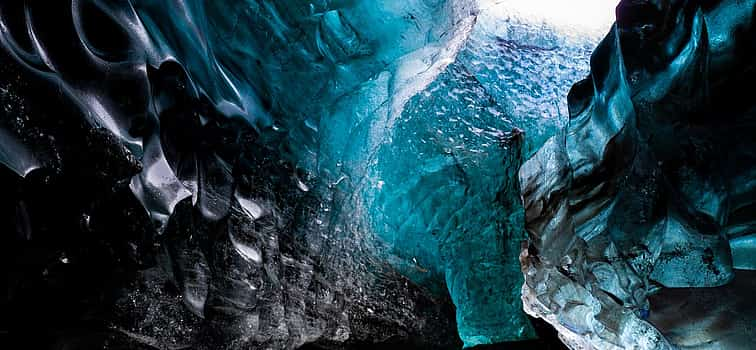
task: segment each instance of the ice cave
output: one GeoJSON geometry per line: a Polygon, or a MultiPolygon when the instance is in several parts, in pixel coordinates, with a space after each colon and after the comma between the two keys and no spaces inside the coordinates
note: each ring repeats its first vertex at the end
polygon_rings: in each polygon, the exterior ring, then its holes
{"type": "Polygon", "coordinates": [[[756,91],[756,0],[0,0],[0,231],[5,291],[0,298],[0,349],[544,349],[599,350],[756,349],[756,238],[756,140],[756,91]]]}

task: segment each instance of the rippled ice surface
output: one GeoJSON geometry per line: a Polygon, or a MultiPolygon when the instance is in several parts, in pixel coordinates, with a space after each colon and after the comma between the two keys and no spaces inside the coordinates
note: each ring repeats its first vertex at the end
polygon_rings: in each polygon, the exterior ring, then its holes
{"type": "Polygon", "coordinates": [[[407,276],[436,290],[448,290],[457,308],[457,320],[461,338],[467,346],[532,337],[533,333],[521,310],[520,296],[521,276],[518,258],[524,235],[516,176],[522,157],[527,156],[567,121],[566,95],[573,83],[585,77],[589,71],[589,60],[592,49],[610,25],[592,31],[576,30],[549,22],[548,18],[526,19],[511,3],[503,2],[482,9],[471,35],[454,62],[425,89],[407,103],[391,134],[391,141],[382,145],[370,169],[371,186],[363,190],[374,230],[388,245],[392,263],[407,276]]]}
{"type": "MultiPolygon", "coordinates": [[[[2,3],[3,46],[31,71],[50,81],[82,111],[82,119],[111,138],[106,141],[134,166],[105,181],[124,183],[149,216],[154,226],[144,228],[158,242],[157,265],[139,274],[139,280],[119,304],[134,323],[119,324],[124,333],[158,347],[170,342],[295,348],[305,343],[381,342],[398,335],[445,347],[456,340],[445,310],[453,301],[460,338],[467,346],[528,338],[535,335],[520,306],[521,275],[517,259],[524,234],[515,173],[521,162],[566,120],[566,95],[570,86],[588,73],[589,53],[610,25],[583,26],[558,11],[540,11],[552,1],[462,1],[426,0],[390,1],[154,1],[137,0],[121,2],[2,3]],[[160,292],[167,283],[176,286],[177,295],[160,292]],[[167,330],[159,325],[173,321],[185,326],[167,330]]],[[[51,165],[18,137],[24,130],[0,131],[0,161],[20,176],[51,165]]]]}

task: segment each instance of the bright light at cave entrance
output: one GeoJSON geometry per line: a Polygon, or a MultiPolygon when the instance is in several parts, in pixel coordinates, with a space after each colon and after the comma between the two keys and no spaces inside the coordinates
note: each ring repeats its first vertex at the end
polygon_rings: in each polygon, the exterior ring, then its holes
{"type": "Polygon", "coordinates": [[[533,22],[542,22],[552,26],[579,32],[604,36],[615,19],[615,8],[620,0],[480,0],[482,10],[488,10],[501,12],[502,16],[515,15],[533,22]]]}

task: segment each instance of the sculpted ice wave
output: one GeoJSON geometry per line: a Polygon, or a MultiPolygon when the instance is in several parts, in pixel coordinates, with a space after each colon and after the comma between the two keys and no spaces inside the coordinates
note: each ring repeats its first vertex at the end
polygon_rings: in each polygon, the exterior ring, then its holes
{"type": "Polygon", "coordinates": [[[570,123],[524,164],[520,172],[530,244],[521,257],[526,281],[522,291],[526,310],[549,321],[559,330],[564,340],[574,348],[619,348],[670,349],[680,346],[737,349],[753,348],[750,312],[746,309],[729,311],[744,321],[721,324],[722,310],[706,312],[700,306],[682,307],[675,313],[667,305],[685,300],[693,305],[707,293],[696,288],[717,288],[725,298],[743,299],[753,291],[736,280],[750,277],[750,273],[734,269],[750,269],[751,240],[747,238],[752,229],[751,203],[752,145],[744,135],[752,132],[753,102],[744,96],[741,83],[749,79],[754,63],[750,57],[753,2],[724,1],[704,4],[695,1],[647,2],[622,1],[618,7],[616,25],[592,55],[590,77],[574,85],[569,95],[570,123]]]}

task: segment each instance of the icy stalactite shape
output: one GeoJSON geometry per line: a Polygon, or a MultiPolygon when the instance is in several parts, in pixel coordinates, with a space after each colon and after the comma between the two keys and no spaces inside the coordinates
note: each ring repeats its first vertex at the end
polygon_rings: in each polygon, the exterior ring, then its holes
{"type": "MultiPolygon", "coordinates": [[[[678,345],[702,348],[752,348],[752,327],[742,326],[754,321],[747,310],[741,317],[746,321],[719,327],[680,327],[686,317],[698,317],[681,311],[675,315],[661,303],[673,293],[667,288],[684,288],[695,301],[695,288],[720,287],[743,298],[753,290],[732,291],[733,279],[747,275],[734,269],[750,268],[746,252],[754,249],[746,236],[752,232],[752,168],[753,146],[746,135],[753,132],[754,105],[751,96],[740,87],[754,75],[752,17],[755,3],[738,1],[703,2],[691,1],[622,1],[617,8],[617,23],[592,55],[590,77],[574,85],[569,96],[570,123],[539,150],[519,171],[530,243],[521,258],[526,281],[523,287],[525,310],[554,324],[567,344],[576,349],[638,348],[643,349],[671,349],[678,345]]],[[[716,311],[707,316],[712,319],[720,317],[716,311]]]]}
{"type": "Polygon", "coordinates": [[[1,163],[11,169],[17,174],[21,176],[25,176],[33,170],[39,168],[39,162],[35,157],[33,153],[16,138],[16,136],[3,129],[0,129],[0,158],[0,163],[1,163]]]}

